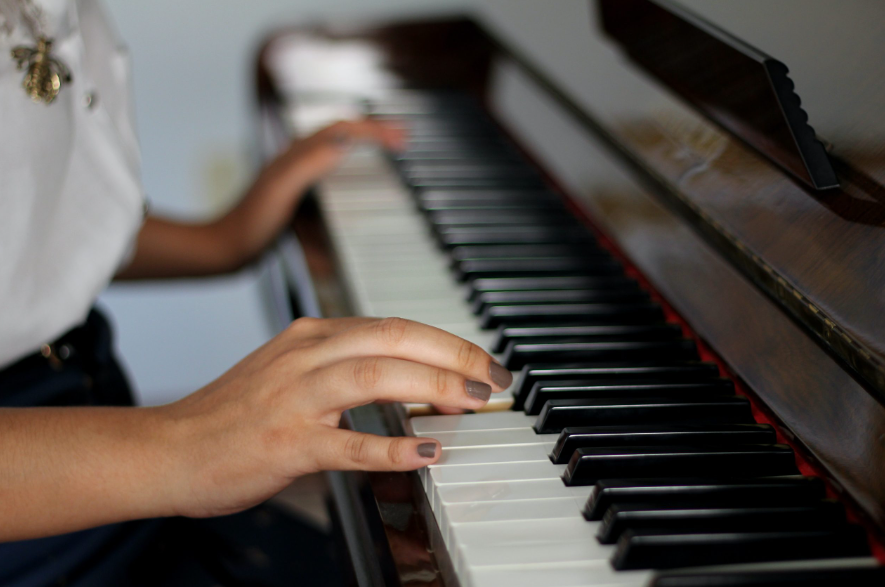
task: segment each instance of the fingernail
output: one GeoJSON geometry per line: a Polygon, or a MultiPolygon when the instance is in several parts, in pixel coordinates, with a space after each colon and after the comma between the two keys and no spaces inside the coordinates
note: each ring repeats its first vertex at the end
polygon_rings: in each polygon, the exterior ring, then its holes
{"type": "Polygon", "coordinates": [[[418,455],[423,458],[434,458],[436,451],[436,443],[421,443],[417,448],[418,455]]]}
{"type": "Polygon", "coordinates": [[[465,385],[468,395],[483,401],[488,401],[492,391],[491,385],[476,381],[468,380],[465,385]]]}
{"type": "Polygon", "coordinates": [[[489,370],[489,374],[492,381],[501,388],[507,388],[512,384],[513,378],[512,373],[501,365],[495,362],[491,362],[489,370]]]}

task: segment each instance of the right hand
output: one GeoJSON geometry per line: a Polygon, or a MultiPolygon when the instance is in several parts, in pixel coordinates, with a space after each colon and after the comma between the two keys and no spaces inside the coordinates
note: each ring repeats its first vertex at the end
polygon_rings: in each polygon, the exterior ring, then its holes
{"type": "Polygon", "coordinates": [[[428,438],[382,437],[337,428],[343,411],[378,400],[431,403],[452,408],[476,409],[485,405],[491,392],[500,392],[510,385],[513,376],[480,347],[436,328],[402,319],[351,318],[347,319],[298,319],[285,331],[251,354],[214,382],[182,400],[160,408],[170,426],[169,445],[180,464],[169,483],[168,494],[174,514],[197,517],[227,514],[246,509],[276,494],[298,476],[323,470],[407,471],[434,463],[442,453],[438,441],[428,438]]]}

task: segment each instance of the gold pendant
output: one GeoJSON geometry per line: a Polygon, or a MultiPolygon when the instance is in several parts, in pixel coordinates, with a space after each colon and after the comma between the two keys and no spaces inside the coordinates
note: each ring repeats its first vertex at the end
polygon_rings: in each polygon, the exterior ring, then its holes
{"type": "Polygon", "coordinates": [[[12,57],[16,61],[18,70],[23,70],[27,65],[27,72],[22,84],[27,93],[35,102],[49,104],[55,99],[64,83],[69,83],[72,79],[70,72],[66,66],[58,60],[50,56],[52,40],[41,36],[37,40],[37,48],[22,46],[15,47],[12,51],[12,57]]]}

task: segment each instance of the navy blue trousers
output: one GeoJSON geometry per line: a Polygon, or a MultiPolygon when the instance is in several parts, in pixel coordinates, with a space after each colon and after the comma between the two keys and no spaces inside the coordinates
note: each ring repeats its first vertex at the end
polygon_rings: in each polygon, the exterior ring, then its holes
{"type": "MultiPolygon", "coordinates": [[[[276,587],[286,585],[340,585],[343,581],[340,563],[329,535],[272,504],[265,504],[235,515],[205,520],[180,518],[128,522],[48,538],[0,544],[0,585],[11,587],[42,587],[64,585],[72,587],[117,586],[125,587],[172,586],[276,587]]],[[[134,405],[130,387],[113,353],[111,329],[103,316],[93,309],[84,325],[66,334],[53,344],[48,358],[37,352],[0,371],[0,407],[54,406],[134,405]]]]}

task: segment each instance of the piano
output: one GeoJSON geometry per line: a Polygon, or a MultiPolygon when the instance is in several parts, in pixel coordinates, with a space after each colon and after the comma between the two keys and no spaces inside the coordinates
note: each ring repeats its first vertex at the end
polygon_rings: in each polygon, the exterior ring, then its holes
{"type": "Polygon", "coordinates": [[[408,146],[399,154],[358,146],[336,172],[315,187],[270,260],[273,305],[281,324],[301,315],[332,317],[347,315],[398,316],[438,326],[485,347],[515,375],[513,386],[478,413],[443,415],[424,405],[366,406],[349,412],[341,425],[376,434],[430,436],[443,443],[439,463],[412,473],[329,473],[333,512],[355,586],[434,585],[473,587],[885,585],[885,198],[883,46],[874,29],[885,21],[881,5],[803,2],[690,4],[702,14],[665,0],[595,0],[589,3],[538,3],[528,10],[563,27],[562,47],[570,47],[570,69],[486,18],[461,17],[283,28],[268,37],[258,54],[256,135],[264,157],[271,157],[288,141],[338,119],[369,116],[408,128],[408,146]]]}

